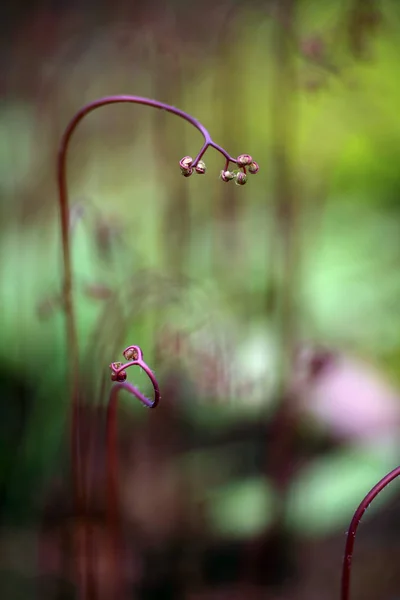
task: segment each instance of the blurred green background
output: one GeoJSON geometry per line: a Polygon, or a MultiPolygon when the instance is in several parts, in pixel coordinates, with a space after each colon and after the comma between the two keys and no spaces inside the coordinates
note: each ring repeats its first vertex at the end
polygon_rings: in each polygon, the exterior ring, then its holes
{"type": "MultiPolygon", "coordinates": [[[[55,168],[58,144],[69,119],[84,103],[109,94],[134,94],[162,100],[193,114],[231,155],[251,153],[261,170],[242,187],[218,180],[224,159],[211,148],[205,154],[206,176],[180,177],[179,159],[198,154],[202,141],[199,132],[174,116],[142,106],[114,105],[91,114],[73,136],[68,165],[76,308],[81,352],[82,398],[85,406],[82,455],[92,482],[93,507],[104,502],[104,423],[98,418],[109,392],[108,367],[128,344],[138,344],[159,379],[164,402],[152,415],[125,396],[120,407],[121,514],[126,528],[126,598],[265,598],[288,599],[338,598],[344,536],[353,511],[372,485],[398,463],[400,410],[400,136],[399,109],[400,7],[396,0],[319,2],[313,0],[166,2],[17,0],[6,4],[2,26],[0,129],[0,329],[1,333],[0,478],[0,584],[3,598],[76,598],[62,537],[70,503],[68,444],[69,401],[66,374],[67,353],[61,299],[62,268],[55,168]]],[[[400,549],[399,486],[394,483],[365,515],[354,561],[354,598],[394,600],[400,587],[396,554],[400,549]]],[[[100,520],[98,544],[98,598],[113,598],[100,520]]],[[[150,394],[144,374],[133,374],[133,381],[150,394]]]]}

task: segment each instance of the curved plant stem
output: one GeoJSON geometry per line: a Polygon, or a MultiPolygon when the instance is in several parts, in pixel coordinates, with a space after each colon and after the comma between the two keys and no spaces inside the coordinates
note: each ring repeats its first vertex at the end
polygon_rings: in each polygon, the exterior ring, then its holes
{"type": "Polygon", "coordinates": [[[141,367],[146,373],[152,382],[154,390],[154,400],[150,400],[145,396],[134,386],[128,382],[115,383],[111,390],[107,410],[106,433],[106,470],[107,474],[106,483],[107,505],[107,516],[108,524],[111,540],[111,548],[112,570],[114,581],[116,598],[122,598],[123,589],[123,574],[120,567],[123,563],[123,552],[121,534],[121,524],[119,516],[118,471],[117,417],[118,399],[120,390],[125,390],[137,398],[146,406],[150,408],[155,408],[160,400],[160,394],[159,387],[154,375],[144,362],[140,360],[128,363],[122,367],[124,369],[130,366],[137,365],[141,367]]]}
{"type": "Polygon", "coordinates": [[[110,104],[125,103],[140,104],[169,112],[185,120],[200,131],[204,139],[203,145],[192,164],[194,168],[209,147],[213,147],[226,158],[226,165],[230,162],[237,163],[236,159],[232,157],[220,146],[213,141],[207,129],[196,119],[182,110],[158,101],[138,96],[120,95],[100,98],[86,105],[77,112],[68,125],[64,133],[59,147],[57,175],[59,196],[60,220],[64,274],[63,275],[63,296],[66,318],[66,327],[72,411],[71,434],[71,445],[74,492],[77,503],[82,503],[83,496],[80,460],[78,446],[79,442],[78,427],[79,383],[79,347],[74,307],[72,294],[73,284],[69,219],[70,217],[67,183],[67,155],[71,138],[75,130],[84,117],[96,109],[110,104]]]}
{"type": "MultiPolygon", "coordinates": [[[[238,159],[232,157],[220,146],[213,141],[207,129],[196,119],[182,110],[158,101],[138,96],[121,95],[100,98],[84,106],[76,113],[67,126],[62,137],[58,153],[57,175],[59,198],[60,220],[63,266],[63,280],[62,297],[66,320],[68,370],[72,414],[70,436],[72,480],[75,508],[78,514],[85,510],[87,501],[85,489],[85,476],[84,465],[79,446],[80,442],[79,420],[80,401],[79,344],[73,298],[73,280],[71,250],[70,208],[68,199],[67,176],[67,162],[69,145],[73,134],[79,123],[91,112],[106,105],[121,103],[139,104],[169,112],[185,120],[198,130],[202,135],[204,140],[201,148],[194,160],[190,160],[190,169],[182,168],[181,160],[179,164],[182,172],[187,177],[195,169],[202,173],[206,172],[195,168],[207,150],[210,146],[225,157],[225,167],[222,173],[228,169],[230,161],[241,168],[245,176],[246,170],[244,166],[238,162],[245,155],[241,155],[238,159]]],[[[158,384],[148,368],[141,365],[152,381],[156,396],[153,403],[142,395],[139,391],[127,384],[120,384],[150,407],[155,407],[159,399],[158,384]]],[[[112,411],[115,403],[114,396],[117,392],[112,391],[110,406],[112,411]]],[[[236,181],[246,183],[241,172],[241,180],[238,175],[236,181]]],[[[117,380],[121,382],[120,374],[116,372],[117,380]]],[[[130,366],[141,362],[136,361],[125,366],[130,366]]],[[[119,390],[122,386],[117,386],[112,389],[119,390]]]]}
{"type": "Polygon", "coordinates": [[[350,581],[352,561],[356,533],[363,514],[371,503],[384,488],[400,475],[400,466],[398,466],[379,481],[364,498],[357,509],[351,521],[347,535],[342,571],[341,590],[341,600],[349,600],[350,596],[350,581]]]}

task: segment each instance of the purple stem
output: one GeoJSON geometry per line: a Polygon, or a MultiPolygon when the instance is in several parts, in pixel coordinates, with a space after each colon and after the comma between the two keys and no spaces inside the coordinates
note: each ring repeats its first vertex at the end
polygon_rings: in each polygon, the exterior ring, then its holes
{"type": "Polygon", "coordinates": [[[114,580],[115,589],[122,592],[123,584],[123,578],[121,570],[121,566],[123,557],[121,525],[119,512],[118,473],[117,425],[118,396],[120,391],[125,390],[136,397],[146,406],[150,408],[155,408],[160,400],[160,393],[158,384],[153,374],[146,364],[140,360],[127,363],[125,367],[137,365],[144,369],[151,380],[154,388],[154,400],[152,401],[145,396],[134,386],[128,382],[123,382],[115,383],[111,389],[109,399],[107,410],[106,429],[106,470],[107,474],[106,483],[107,507],[107,518],[112,546],[112,553],[114,580]]]}
{"type": "Polygon", "coordinates": [[[356,533],[363,514],[371,503],[384,488],[396,478],[400,475],[400,466],[398,466],[379,481],[364,498],[357,509],[351,521],[347,535],[342,571],[341,592],[341,600],[349,600],[350,594],[350,581],[352,561],[356,533]]]}
{"type": "Polygon", "coordinates": [[[206,151],[208,147],[213,147],[225,157],[227,166],[230,162],[237,164],[237,160],[229,155],[224,149],[213,141],[207,129],[196,119],[182,110],[158,101],[138,96],[119,95],[100,98],[86,105],[79,110],[72,119],[64,132],[59,148],[57,174],[59,197],[60,219],[64,273],[63,282],[63,298],[65,307],[68,359],[70,372],[72,413],[71,426],[71,441],[72,463],[75,495],[78,503],[83,502],[83,496],[81,472],[82,468],[80,464],[78,446],[79,365],[79,349],[74,307],[72,295],[72,268],[70,234],[70,214],[67,185],[67,156],[69,145],[73,132],[84,117],[96,109],[110,104],[123,103],[139,104],[167,111],[174,114],[190,123],[203,134],[204,144],[191,165],[195,167],[206,151]]]}
{"type": "Polygon", "coordinates": [[[137,360],[129,361],[114,371],[117,375],[131,366],[139,366],[144,370],[151,381],[154,389],[154,400],[151,400],[143,394],[134,386],[128,382],[120,382],[114,384],[111,390],[109,398],[109,406],[116,404],[118,393],[121,389],[125,389],[135,396],[148,408],[155,408],[158,404],[161,397],[158,383],[156,378],[153,373],[144,361],[140,359],[137,360]]]}

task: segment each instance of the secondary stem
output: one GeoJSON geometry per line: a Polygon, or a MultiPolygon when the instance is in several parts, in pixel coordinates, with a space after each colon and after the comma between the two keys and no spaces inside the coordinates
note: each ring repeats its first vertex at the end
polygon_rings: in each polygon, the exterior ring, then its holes
{"type": "Polygon", "coordinates": [[[350,581],[352,561],[355,539],[358,527],[362,517],[368,507],[381,491],[395,479],[400,475],[400,466],[398,466],[379,481],[364,498],[357,509],[351,521],[347,535],[342,571],[341,590],[341,600],[349,600],[350,594],[350,581]]]}
{"type": "MultiPolygon", "coordinates": [[[[107,463],[106,468],[107,476],[106,483],[107,505],[107,518],[110,535],[111,548],[112,550],[111,555],[113,563],[112,568],[113,573],[116,598],[122,598],[123,590],[123,575],[121,571],[122,557],[123,552],[121,534],[121,523],[119,513],[118,473],[117,417],[118,399],[120,390],[125,390],[136,397],[149,408],[153,408],[157,406],[160,396],[158,384],[154,376],[144,363],[138,365],[145,369],[153,384],[155,396],[153,402],[144,396],[137,388],[128,382],[115,383],[111,390],[107,409],[106,430],[106,459],[107,463]]],[[[131,366],[139,363],[133,362],[124,367],[131,366]]]]}

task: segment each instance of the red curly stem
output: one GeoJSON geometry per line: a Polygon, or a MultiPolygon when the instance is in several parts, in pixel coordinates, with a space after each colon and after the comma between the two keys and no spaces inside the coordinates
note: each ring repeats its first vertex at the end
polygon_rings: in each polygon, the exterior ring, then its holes
{"type": "Polygon", "coordinates": [[[124,357],[133,359],[124,364],[118,363],[114,363],[110,364],[112,380],[117,381],[111,389],[107,409],[106,425],[107,475],[108,507],[110,515],[114,515],[118,512],[117,482],[117,414],[119,391],[126,390],[148,408],[155,408],[158,404],[161,398],[159,385],[155,376],[143,359],[143,354],[140,346],[130,346],[124,350],[124,357]],[[125,370],[132,366],[138,366],[145,371],[153,386],[154,396],[153,400],[148,398],[136,387],[132,384],[126,381],[127,374],[125,370]]]}
{"type": "Polygon", "coordinates": [[[106,427],[107,473],[107,480],[108,502],[109,514],[116,515],[118,508],[117,485],[117,414],[119,391],[126,390],[148,408],[155,408],[158,404],[161,398],[159,385],[155,376],[143,359],[143,354],[140,346],[130,346],[123,351],[123,355],[129,361],[125,364],[115,363],[110,364],[111,372],[111,377],[113,381],[117,381],[111,389],[107,409],[106,427]],[[132,366],[138,366],[145,371],[153,386],[154,396],[153,400],[146,397],[137,387],[126,381],[127,374],[125,370],[132,366]]]}
{"type": "Polygon", "coordinates": [[[118,398],[121,390],[125,390],[140,400],[146,407],[154,408],[159,404],[160,394],[158,383],[154,375],[142,358],[141,350],[137,347],[139,351],[138,359],[127,363],[117,370],[112,369],[113,375],[117,376],[121,373],[126,376],[125,369],[131,366],[139,366],[145,371],[152,383],[154,391],[154,400],[149,399],[130,383],[125,381],[114,384],[111,390],[107,410],[106,436],[107,486],[107,514],[112,547],[112,553],[115,593],[122,595],[123,581],[123,575],[120,568],[123,563],[123,553],[121,535],[121,525],[119,515],[118,470],[117,418],[118,398]]]}
{"type": "Polygon", "coordinates": [[[382,490],[400,475],[400,466],[398,466],[379,481],[364,498],[357,509],[351,521],[347,535],[342,571],[341,590],[341,600],[349,600],[350,596],[350,582],[352,562],[355,539],[358,527],[362,517],[367,508],[382,490]]]}

